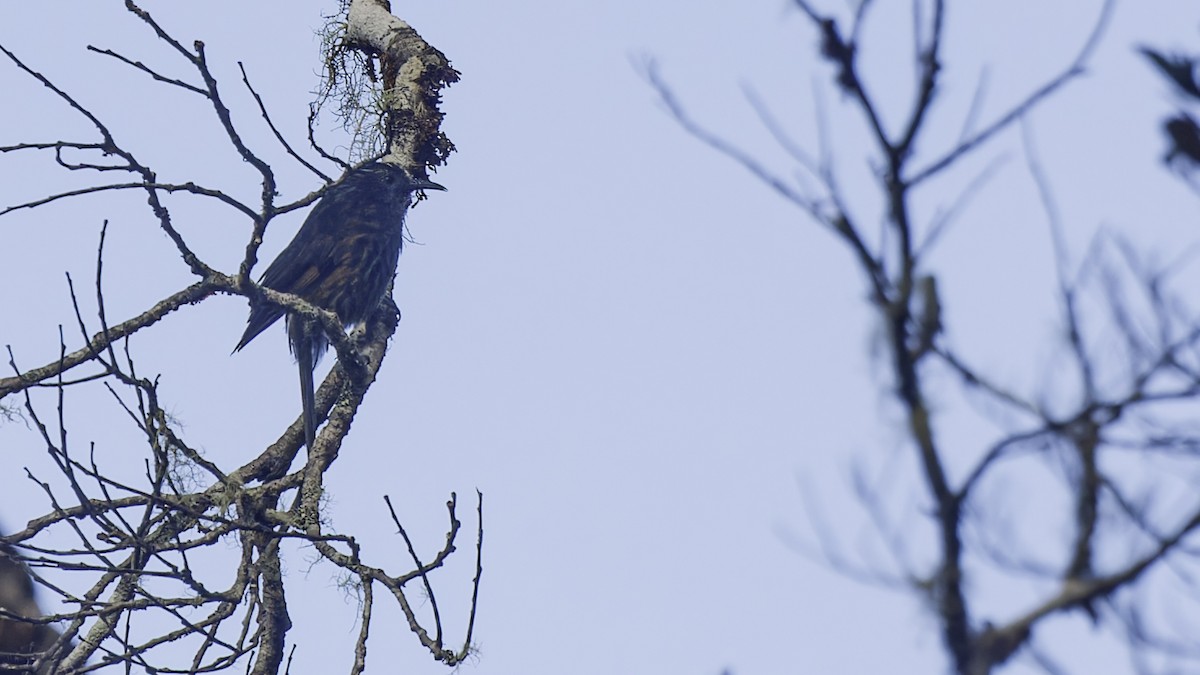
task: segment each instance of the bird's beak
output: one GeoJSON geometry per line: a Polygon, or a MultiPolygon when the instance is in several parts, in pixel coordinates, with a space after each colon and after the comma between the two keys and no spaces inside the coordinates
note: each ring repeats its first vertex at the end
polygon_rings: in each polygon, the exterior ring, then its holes
{"type": "Polygon", "coordinates": [[[414,190],[433,190],[446,191],[447,188],[430,180],[418,178],[413,180],[412,183],[414,190]]]}

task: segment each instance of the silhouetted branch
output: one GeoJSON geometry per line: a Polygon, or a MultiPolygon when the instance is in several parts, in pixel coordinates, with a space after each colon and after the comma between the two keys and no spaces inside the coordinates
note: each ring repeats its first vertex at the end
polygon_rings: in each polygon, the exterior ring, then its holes
{"type": "MultiPolygon", "coordinates": [[[[816,31],[816,52],[835,67],[831,85],[866,122],[861,133],[884,163],[869,165],[884,206],[884,233],[872,241],[862,237],[832,169],[836,155],[818,104],[818,161],[797,142],[753,93],[746,94],[759,119],[804,177],[816,177],[819,186],[799,190],[756,158],[698,124],[648,61],[641,72],[683,130],[746,169],[847,243],[868,281],[870,304],[887,333],[892,391],[905,417],[904,437],[924,501],[919,510],[933,535],[933,550],[913,550],[926,539],[912,536],[883,487],[856,470],[852,487],[878,542],[892,558],[882,566],[845,554],[839,533],[809,509],[816,546],[800,548],[855,580],[913,591],[935,611],[943,644],[958,675],[987,675],[1022,651],[1048,673],[1062,670],[1032,639],[1037,625],[1079,609],[1098,622],[1110,622],[1115,599],[1141,588],[1150,571],[1176,566],[1194,576],[1200,562],[1200,551],[1186,543],[1200,525],[1200,501],[1186,499],[1164,515],[1148,507],[1155,489],[1177,478],[1179,461],[1200,459],[1200,427],[1180,421],[1175,411],[1200,399],[1200,320],[1194,307],[1172,289],[1181,262],[1166,268],[1148,269],[1127,240],[1097,236],[1077,267],[1072,267],[1065,231],[1028,127],[1024,128],[1025,155],[1048,221],[1067,363],[1052,366],[1043,389],[1029,393],[1012,386],[947,343],[951,329],[942,307],[944,277],[931,268],[926,254],[965,204],[982,190],[1000,163],[993,161],[925,225],[917,222],[912,204],[928,179],[954,168],[1083,72],[1113,12],[1114,1],[1105,0],[1086,40],[1068,67],[976,131],[985,85],[978,83],[958,143],[925,165],[915,166],[911,155],[934,112],[942,79],[942,44],[950,38],[942,0],[914,1],[912,43],[917,55],[909,108],[897,136],[888,134],[882,107],[865,86],[858,55],[872,3],[865,0],[854,6],[849,38],[835,17],[806,0],[794,1],[816,31]],[[1062,512],[1036,514],[1063,523],[1070,534],[1035,551],[1021,550],[1021,521],[1009,526],[1005,503],[988,491],[1009,477],[1018,496],[1032,474],[1050,471],[1060,478],[1062,512]],[[996,413],[1003,429],[973,449],[948,445],[940,432],[946,372],[956,380],[951,396],[967,395],[996,413]],[[1038,596],[1011,619],[987,619],[969,574],[979,565],[1039,581],[1038,596]],[[1128,476],[1116,455],[1138,453],[1141,474],[1128,476]]],[[[1147,54],[1185,93],[1194,85],[1194,59],[1147,54]]],[[[1138,646],[1170,653],[1169,642],[1138,624],[1138,646]]],[[[882,470],[892,485],[900,472],[889,464],[882,470]]],[[[1005,481],[1002,500],[1010,498],[1012,485],[1005,481]]],[[[1190,134],[1177,132],[1178,146],[1190,134]]]]}

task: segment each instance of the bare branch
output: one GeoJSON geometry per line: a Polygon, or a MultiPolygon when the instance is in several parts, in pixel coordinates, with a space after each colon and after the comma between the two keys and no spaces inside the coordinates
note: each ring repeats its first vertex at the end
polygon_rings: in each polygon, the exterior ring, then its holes
{"type": "Polygon", "coordinates": [[[207,96],[207,92],[202,89],[178,79],[172,78],[162,75],[140,61],[135,61],[124,56],[110,49],[101,49],[88,44],[87,49],[96,53],[112,57],[149,75],[157,81],[163,82],[203,96],[207,96]]]}
{"type": "Polygon", "coordinates": [[[1099,43],[1115,5],[1115,0],[1105,0],[1089,36],[1071,64],[1062,72],[1040,87],[993,122],[957,145],[944,155],[927,166],[916,171],[906,179],[909,186],[915,186],[947,169],[961,157],[978,148],[1000,132],[1006,129],[1054,93],[1084,72],[1085,65],[1099,43]]]}

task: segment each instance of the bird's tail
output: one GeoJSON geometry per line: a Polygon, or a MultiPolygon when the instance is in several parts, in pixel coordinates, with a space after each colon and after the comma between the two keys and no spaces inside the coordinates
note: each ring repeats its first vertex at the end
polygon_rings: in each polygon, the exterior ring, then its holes
{"type": "Polygon", "coordinates": [[[313,349],[306,344],[296,348],[296,355],[299,368],[300,384],[303,408],[302,412],[305,435],[306,448],[311,453],[314,445],[315,431],[314,360],[313,349]]]}

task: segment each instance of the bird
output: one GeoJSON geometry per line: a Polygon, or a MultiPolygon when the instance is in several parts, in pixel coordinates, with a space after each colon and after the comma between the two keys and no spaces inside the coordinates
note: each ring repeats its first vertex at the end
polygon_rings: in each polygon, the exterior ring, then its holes
{"type": "MultiPolygon", "coordinates": [[[[342,180],[328,188],[292,239],[261,276],[259,284],[276,291],[296,295],[318,307],[335,313],[346,328],[366,320],[377,306],[394,275],[403,243],[405,215],[417,190],[446,190],[443,186],[423,178],[415,178],[398,165],[377,159],[347,173],[342,180]]],[[[233,352],[238,352],[285,314],[289,345],[299,367],[306,447],[312,451],[315,435],[313,369],[328,347],[328,338],[318,322],[304,318],[270,302],[252,302],[247,327],[233,352]]]]}

